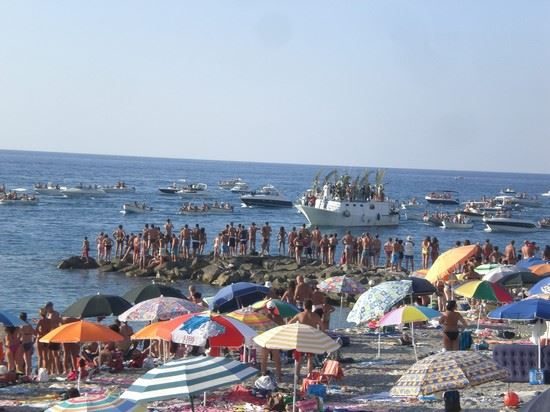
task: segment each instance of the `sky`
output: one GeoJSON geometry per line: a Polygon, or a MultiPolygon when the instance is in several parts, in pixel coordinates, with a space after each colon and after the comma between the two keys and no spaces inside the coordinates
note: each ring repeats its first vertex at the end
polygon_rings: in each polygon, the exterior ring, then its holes
{"type": "Polygon", "coordinates": [[[550,131],[550,1],[465,0],[259,1],[137,1],[23,1],[0,0],[0,149],[29,150],[223,160],[361,166],[549,173],[550,131]]]}

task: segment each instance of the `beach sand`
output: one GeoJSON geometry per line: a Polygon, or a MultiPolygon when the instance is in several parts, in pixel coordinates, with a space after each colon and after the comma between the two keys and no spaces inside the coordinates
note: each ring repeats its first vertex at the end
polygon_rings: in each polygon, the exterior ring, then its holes
{"type": "MultiPolygon", "coordinates": [[[[443,410],[444,404],[440,395],[436,395],[433,401],[416,401],[393,399],[389,402],[368,400],[368,396],[388,392],[399,378],[414,362],[414,354],[411,346],[400,346],[396,337],[386,337],[382,339],[381,356],[377,359],[377,336],[360,329],[348,329],[343,331],[351,337],[351,345],[341,349],[341,356],[345,358],[353,358],[353,363],[343,363],[344,378],[331,384],[325,406],[354,407],[362,411],[410,411],[443,410]]],[[[51,379],[48,383],[21,384],[0,388],[0,411],[31,411],[44,410],[47,405],[53,403],[59,394],[74,384],[51,379]]],[[[462,407],[464,411],[498,411],[507,410],[503,404],[503,395],[509,388],[519,394],[523,402],[530,400],[536,393],[548,389],[548,385],[530,385],[526,383],[515,383],[493,382],[460,391],[462,407]]],[[[113,374],[103,372],[95,376],[90,383],[83,383],[82,392],[111,390],[122,391],[144,372],[144,370],[125,370],[124,372],[113,374]]],[[[441,349],[441,331],[434,329],[415,329],[415,335],[417,339],[419,356],[424,357],[441,349]]],[[[172,401],[155,404],[157,409],[174,411],[183,410],[181,406],[185,401],[172,401]]],[[[282,388],[290,390],[292,386],[292,364],[284,365],[282,388]]],[[[208,394],[208,400],[219,399],[227,389],[208,394]]],[[[306,373],[304,364],[302,374],[306,373]]],[[[252,385],[253,379],[246,383],[252,385]]]]}

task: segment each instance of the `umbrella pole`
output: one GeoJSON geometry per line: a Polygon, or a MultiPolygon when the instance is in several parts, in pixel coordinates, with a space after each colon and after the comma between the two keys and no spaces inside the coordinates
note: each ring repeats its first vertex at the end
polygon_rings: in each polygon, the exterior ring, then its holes
{"type": "Polygon", "coordinates": [[[377,358],[380,358],[381,356],[381,334],[382,332],[380,326],[378,329],[378,349],[377,358]]]}
{"type": "Polygon", "coordinates": [[[343,321],[343,307],[344,295],[345,294],[341,293],[340,308],[339,325],[341,327],[343,327],[342,323],[343,321]]]}
{"type": "Polygon", "coordinates": [[[418,358],[414,334],[414,322],[411,322],[411,333],[413,350],[414,350],[415,359],[418,363],[418,358]]]}
{"type": "Polygon", "coordinates": [[[479,332],[480,328],[480,321],[482,306],[482,301],[480,301],[479,309],[478,313],[478,317],[477,324],[476,332],[479,332]]]}
{"type": "Polygon", "coordinates": [[[298,377],[298,362],[295,356],[294,375],[293,395],[293,404],[292,411],[295,412],[296,412],[296,399],[297,393],[296,393],[298,377]]]}
{"type": "Polygon", "coordinates": [[[196,411],[194,409],[193,396],[191,395],[189,395],[191,408],[192,412],[196,411]]]}
{"type": "Polygon", "coordinates": [[[203,392],[203,406],[206,407],[206,392],[203,392]]]}

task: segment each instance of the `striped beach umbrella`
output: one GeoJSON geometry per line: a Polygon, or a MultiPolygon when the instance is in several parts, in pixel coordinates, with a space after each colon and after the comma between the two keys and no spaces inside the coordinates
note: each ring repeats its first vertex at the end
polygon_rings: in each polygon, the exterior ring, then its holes
{"type": "Polygon", "coordinates": [[[480,265],[474,268],[474,271],[479,274],[484,275],[504,265],[497,263],[488,263],[486,264],[480,265]]]}
{"type": "Polygon", "coordinates": [[[405,372],[390,391],[391,395],[397,397],[417,397],[421,395],[428,395],[433,393],[460,389],[507,378],[507,371],[501,368],[491,359],[473,351],[446,351],[429,356],[417,362],[405,372]]]}
{"type": "MultiPolygon", "coordinates": [[[[253,340],[259,346],[266,349],[295,350],[302,353],[320,354],[333,352],[339,349],[340,344],[325,333],[308,325],[297,323],[291,323],[274,328],[257,336],[253,340]]],[[[296,357],[295,360],[295,368],[293,394],[293,411],[295,411],[296,400],[297,374],[298,370],[296,357]]]]}
{"type": "MultiPolygon", "coordinates": [[[[411,330],[412,344],[416,360],[418,360],[415,342],[414,331],[414,322],[419,322],[426,321],[433,318],[441,316],[441,313],[428,307],[405,305],[385,314],[379,321],[379,325],[382,326],[399,325],[407,323],[411,323],[411,330]]],[[[379,340],[379,346],[380,344],[380,338],[379,340]]]]}
{"type": "Polygon", "coordinates": [[[142,405],[138,405],[134,402],[130,400],[122,399],[118,396],[106,394],[89,394],[69,399],[61,402],[47,409],[46,412],[90,412],[94,411],[115,412],[146,412],[147,408],[142,405]]]}
{"type": "Polygon", "coordinates": [[[264,332],[277,326],[277,324],[263,313],[254,311],[250,309],[245,308],[228,313],[227,316],[235,319],[249,326],[253,329],[258,332],[264,332]]]}
{"type": "Polygon", "coordinates": [[[121,398],[139,402],[145,402],[177,398],[185,396],[190,398],[192,410],[194,410],[193,401],[194,395],[241,382],[257,374],[257,370],[239,362],[223,357],[200,356],[181,360],[172,361],[151,370],[139,378],[122,394],[121,398]]]}
{"type": "Polygon", "coordinates": [[[124,321],[141,321],[164,320],[171,319],[184,314],[202,312],[205,308],[187,300],[178,298],[161,296],[159,297],[143,301],[130,308],[118,316],[119,320],[124,321]]]}
{"type": "Polygon", "coordinates": [[[268,302],[273,302],[276,308],[276,313],[283,318],[291,318],[300,312],[297,307],[289,303],[276,299],[264,299],[251,305],[251,307],[255,309],[260,309],[265,308],[268,302]]]}

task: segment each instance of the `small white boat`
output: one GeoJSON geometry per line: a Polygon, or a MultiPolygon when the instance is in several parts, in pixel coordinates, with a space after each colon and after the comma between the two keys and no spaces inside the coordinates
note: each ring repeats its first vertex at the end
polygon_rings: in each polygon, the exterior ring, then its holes
{"type": "Polygon", "coordinates": [[[250,207],[280,207],[278,208],[287,207],[292,207],[293,203],[276,189],[273,185],[267,185],[258,190],[241,196],[241,201],[245,206],[250,207]]]}
{"type": "Polygon", "coordinates": [[[207,188],[208,188],[207,184],[201,183],[197,183],[195,184],[191,184],[181,188],[181,189],[176,192],[178,194],[183,196],[194,195],[203,195],[207,194],[207,188]]]}
{"type": "Polygon", "coordinates": [[[508,217],[491,217],[489,218],[484,218],[483,220],[487,226],[485,231],[496,232],[533,232],[539,229],[539,227],[536,222],[508,217]]]}
{"type": "Polygon", "coordinates": [[[460,203],[456,191],[445,190],[443,191],[435,191],[428,193],[425,197],[425,199],[428,203],[444,205],[457,205],[460,203]]]}
{"type": "Polygon", "coordinates": [[[238,193],[240,194],[249,193],[250,191],[249,185],[245,182],[244,181],[240,181],[236,183],[230,190],[233,193],[238,193]]]}
{"type": "Polygon", "coordinates": [[[95,185],[83,186],[85,185],[80,185],[75,187],[65,187],[61,188],[61,194],[66,197],[72,198],[85,197],[101,197],[106,196],[106,192],[102,190],[99,186],[95,185]]]}
{"type": "Polygon", "coordinates": [[[504,195],[515,195],[516,193],[517,192],[513,189],[509,187],[500,191],[501,194],[504,195]]]}
{"type": "Polygon", "coordinates": [[[121,181],[122,182],[117,182],[117,184],[112,186],[101,186],[102,190],[106,193],[113,194],[120,194],[135,193],[136,189],[135,187],[128,186],[125,182],[121,181]]]}
{"type": "Polygon", "coordinates": [[[12,194],[7,194],[0,198],[0,205],[24,206],[31,206],[39,204],[39,199],[37,197],[30,195],[15,196],[12,194]]]}
{"type": "Polygon", "coordinates": [[[138,214],[147,213],[153,211],[153,208],[148,206],[144,203],[141,203],[135,202],[133,203],[127,203],[123,204],[122,210],[121,213],[126,214],[130,214],[134,213],[138,214]]]}
{"type": "Polygon", "coordinates": [[[548,197],[550,197],[550,189],[549,191],[541,194],[541,196],[548,197]]]}
{"type": "Polygon", "coordinates": [[[218,183],[218,187],[223,190],[229,190],[239,183],[243,182],[241,178],[232,178],[234,179],[220,180],[218,183]]]}
{"type": "Polygon", "coordinates": [[[441,224],[443,228],[448,229],[469,229],[473,228],[473,224],[470,219],[464,217],[459,214],[454,217],[445,219],[444,219],[441,224]]]}
{"type": "Polygon", "coordinates": [[[61,196],[62,194],[61,190],[63,187],[58,184],[49,183],[45,184],[43,184],[37,183],[39,184],[35,184],[33,188],[35,192],[41,195],[50,196],[61,196]]]}
{"type": "Polygon", "coordinates": [[[550,218],[544,218],[539,221],[539,226],[540,224],[541,229],[550,229],[550,218]]]}

